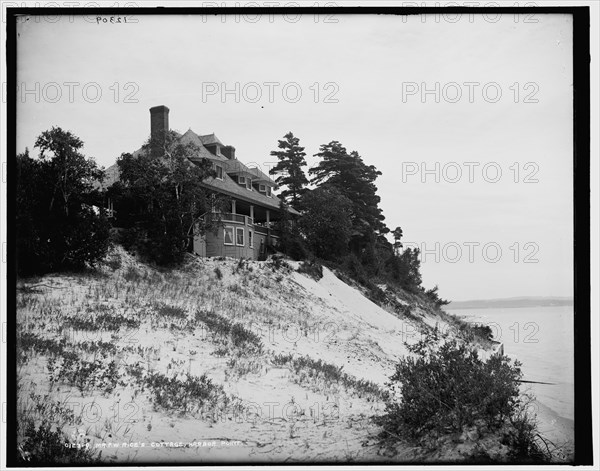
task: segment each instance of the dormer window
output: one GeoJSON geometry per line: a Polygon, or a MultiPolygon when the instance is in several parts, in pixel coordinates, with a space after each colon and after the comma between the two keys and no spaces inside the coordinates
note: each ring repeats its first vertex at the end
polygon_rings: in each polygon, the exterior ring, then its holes
{"type": "Polygon", "coordinates": [[[219,165],[216,165],[215,168],[216,174],[216,178],[222,180],[223,180],[223,167],[219,165]]]}
{"type": "Polygon", "coordinates": [[[246,177],[242,176],[238,176],[238,183],[242,185],[246,185],[246,177]]]}
{"type": "Polygon", "coordinates": [[[246,187],[248,190],[252,190],[252,179],[250,178],[246,178],[246,187]]]}
{"type": "Polygon", "coordinates": [[[259,187],[259,192],[266,193],[266,185],[264,185],[260,184],[259,187]]]}
{"type": "Polygon", "coordinates": [[[271,192],[271,188],[270,186],[266,186],[266,196],[270,197],[272,196],[271,192]]]}

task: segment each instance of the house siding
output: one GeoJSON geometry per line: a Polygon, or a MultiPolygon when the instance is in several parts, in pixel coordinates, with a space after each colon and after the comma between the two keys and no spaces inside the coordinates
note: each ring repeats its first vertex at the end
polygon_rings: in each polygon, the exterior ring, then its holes
{"type": "Polygon", "coordinates": [[[206,241],[206,236],[195,236],[193,242],[193,249],[196,254],[202,257],[206,257],[207,256],[206,241]]]}
{"type": "MultiPolygon", "coordinates": [[[[207,233],[202,237],[197,235],[194,239],[194,251],[199,255],[206,257],[217,257],[221,256],[235,258],[258,259],[257,253],[254,248],[249,247],[248,231],[252,230],[252,226],[248,226],[243,224],[225,223],[215,233],[211,231],[207,233]],[[234,245],[224,245],[224,227],[243,228],[244,232],[244,246],[234,245]]],[[[256,245],[256,236],[254,236],[254,241],[256,245]]],[[[235,229],[234,231],[234,242],[235,240],[235,229]]]]}

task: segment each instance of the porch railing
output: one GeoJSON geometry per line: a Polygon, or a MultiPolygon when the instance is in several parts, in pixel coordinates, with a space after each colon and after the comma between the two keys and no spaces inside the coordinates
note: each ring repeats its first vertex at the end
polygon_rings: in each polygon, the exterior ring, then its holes
{"type": "Polygon", "coordinates": [[[253,219],[250,217],[245,215],[229,213],[212,213],[213,220],[217,220],[220,214],[222,222],[232,222],[249,225],[253,225],[253,219]]]}

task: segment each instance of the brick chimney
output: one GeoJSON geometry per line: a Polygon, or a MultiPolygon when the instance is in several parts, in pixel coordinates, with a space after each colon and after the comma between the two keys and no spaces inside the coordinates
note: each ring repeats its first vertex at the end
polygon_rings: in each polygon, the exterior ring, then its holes
{"type": "Polygon", "coordinates": [[[169,112],[169,108],[163,105],[150,108],[151,123],[151,140],[163,140],[166,134],[169,130],[169,122],[168,118],[169,112]]]}
{"type": "Polygon", "coordinates": [[[231,160],[236,159],[235,154],[235,147],[234,147],[230,145],[222,147],[221,148],[221,153],[227,158],[231,160]]]}

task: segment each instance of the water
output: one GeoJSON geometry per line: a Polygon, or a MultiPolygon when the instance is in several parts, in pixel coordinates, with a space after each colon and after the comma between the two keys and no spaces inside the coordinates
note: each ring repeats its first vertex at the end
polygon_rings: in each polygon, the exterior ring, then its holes
{"type": "Polygon", "coordinates": [[[504,354],[522,362],[523,380],[538,381],[552,383],[552,385],[534,384],[524,384],[525,389],[529,388],[539,401],[554,411],[557,415],[572,420],[574,415],[574,351],[573,306],[558,306],[552,307],[489,309],[456,309],[448,311],[470,321],[489,325],[494,332],[494,339],[504,343],[504,354]]]}

